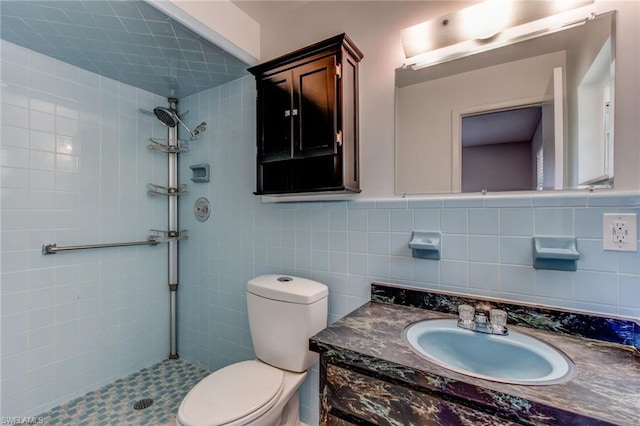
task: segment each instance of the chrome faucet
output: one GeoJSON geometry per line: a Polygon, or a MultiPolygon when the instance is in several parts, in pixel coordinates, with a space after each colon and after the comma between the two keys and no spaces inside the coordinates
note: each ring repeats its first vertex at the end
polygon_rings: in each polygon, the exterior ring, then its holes
{"type": "Polygon", "coordinates": [[[487,316],[487,312],[478,311],[472,306],[464,304],[458,306],[459,319],[457,325],[462,328],[487,334],[507,335],[508,331],[506,327],[507,317],[507,312],[499,309],[489,309],[489,316],[487,316]]]}

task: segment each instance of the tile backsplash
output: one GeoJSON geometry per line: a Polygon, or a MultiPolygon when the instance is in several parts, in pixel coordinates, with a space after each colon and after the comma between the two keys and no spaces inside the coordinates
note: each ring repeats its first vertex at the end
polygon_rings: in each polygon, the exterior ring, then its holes
{"type": "Polygon", "coordinates": [[[464,305],[484,309],[501,309],[508,313],[507,324],[549,331],[562,334],[592,339],[640,348],[640,322],[631,318],[610,317],[605,314],[594,315],[573,310],[556,309],[520,302],[506,302],[502,300],[472,295],[462,295],[458,293],[449,293],[437,290],[426,289],[374,282],[371,286],[371,300],[377,302],[415,307],[448,314],[459,315],[459,306],[464,305]]]}

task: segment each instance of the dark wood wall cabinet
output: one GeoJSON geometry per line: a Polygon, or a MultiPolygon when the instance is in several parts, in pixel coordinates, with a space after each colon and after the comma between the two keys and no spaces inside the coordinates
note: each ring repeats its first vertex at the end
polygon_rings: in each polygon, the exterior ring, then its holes
{"type": "Polygon", "coordinates": [[[358,63],[364,56],[345,33],[249,68],[256,79],[257,95],[257,186],[256,195],[314,193],[326,191],[337,192],[360,192],[358,171],[358,63]]]}

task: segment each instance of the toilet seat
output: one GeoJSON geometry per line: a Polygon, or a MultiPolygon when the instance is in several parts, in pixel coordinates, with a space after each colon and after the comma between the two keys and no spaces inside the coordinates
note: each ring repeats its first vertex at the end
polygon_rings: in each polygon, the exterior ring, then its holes
{"type": "Polygon", "coordinates": [[[237,363],[221,369],[211,374],[201,381],[189,392],[180,405],[177,416],[179,423],[185,426],[220,426],[242,419],[243,424],[259,417],[275,405],[282,393],[284,386],[284,376],[282,371],[256,360],[237,363]]]}

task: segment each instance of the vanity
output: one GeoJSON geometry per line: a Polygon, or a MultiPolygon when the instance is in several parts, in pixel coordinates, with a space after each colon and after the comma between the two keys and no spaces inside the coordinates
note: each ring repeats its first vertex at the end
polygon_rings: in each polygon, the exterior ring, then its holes
{"type": "Polygon", "coordinates": [[[320,353],[320,422],[324,425],[378,424],[383,425],[455,425],[462,424],[485,425],[640,425],[640,325],[637,320],[619,317],[611,318],[584,313],[561,311],[535,305],[406,287],[383,283],[372,283],[371,301],[331,325],[310,339],[310,350],[320,353]],[[541,385],[529,385],[495,382],[460,373],[431,362],[416,353],[403,337],[406,327],[417,322],[432,319],[457,319],[460,304],[500,309],[508,312],[508,329],[537,338],[566,354],[575,364],[575,376],[568,381],[541,385]]]}

